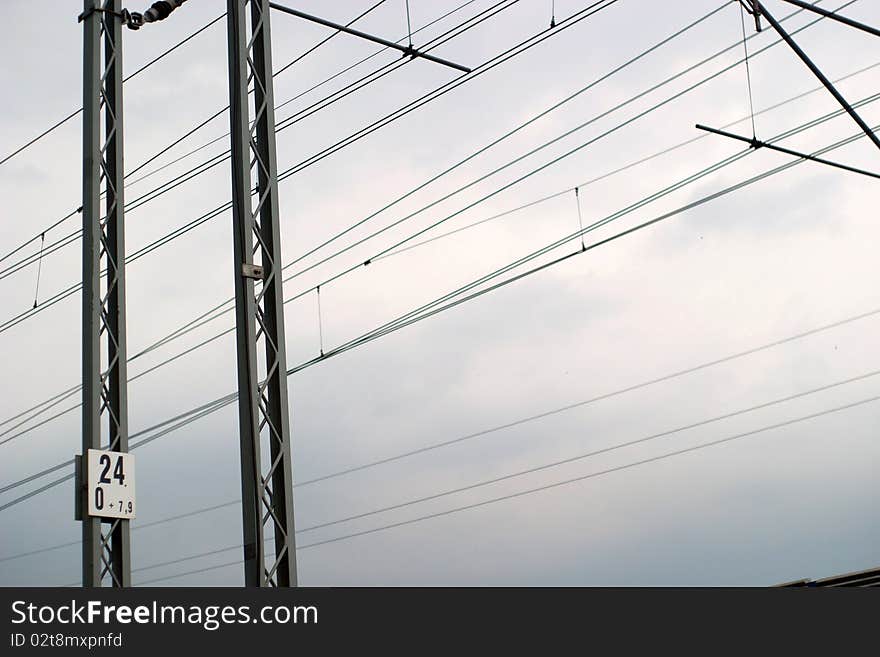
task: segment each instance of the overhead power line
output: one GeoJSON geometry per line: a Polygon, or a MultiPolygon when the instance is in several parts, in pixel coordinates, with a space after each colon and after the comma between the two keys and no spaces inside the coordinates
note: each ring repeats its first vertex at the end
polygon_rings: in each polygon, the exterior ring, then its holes
{"type": "MultiPolygon", "coordinates": [[[[17,429],[23,426],[42,413],[61,403],[66,399],[72,396],[78,392],[79,386],[73,386],[38,405],[30,408],[0,423],[1,426],[15,420],[32,411],[38,411],[34,416],[24,419],[17,424],[5,430],[0,434],[0,438],[12,433],[17,429]]],[[[133,381],[149,373],[187,353],[191,353],[195,349],[207,344],[231,330],[231,328],[225,332],[220,334],[200,343],[192,348],[142,372],[135,376],[128,380],[133,381]]],[[[35,429],[40,427],[53,420],[77,409],[79,405],[74,405],[34,425],[14,436],[16,438],[35,429]]],[[[528,207],[540,202],[557,197],[561,194],[569,192],[574,188],[566,188],[568,189],[541,198],[507,212],[512,212],[523,207],[528,207]]],[[[829,118],[828,116],[838,115],[842,112],[839,110],[836,112],[832,112],[831,114],[816,120],[812,121],[804,125],[811,126],[817,125],[820,120],[829,118]]],[[[33,476],[30,480],[52,472],[68,464],[67,462],[48,471],[44,471],[33,476]]],[[[412,246],[426,243],[441,238],[452,233],[448,233],[412,246]]],[[[775,107],[783,105],[793,99],[789,99],[774,106],[775,107]]],[[[690,143],[701,137],[697,137],[682,143],[690,143]]],[[[580,184],[580,187],[584,187],[592,181],[588,181],[580,184]]],[[[478,224],[472,224],[457,230],[463,230],[478,224]]],[[[399,253],[403,250],[394,251],[388,254],[388,256],[399,253]]],[[[808,91],[793,98],[799,98],[806,94],[812,93],[808,91]]],[[[496,217],[491,217],[476,223],[481,223],[492,219],[496,217]]],[[[5,492],[6,489],[0,488],[0,493],[5,492]]],[[[812,91],[820,90],[822,87],[817,87],[812,91]]],[[[645,157],[640,160],[637,160],[636,163],[644,161],[645,157]]],[[[870,97],[866,100],[874,99],[878,96],[870,97]]],[[[495,215],[500,216],[508,213],[502,213],[502,215],[495,215]]],[[[131,359],[134,360],[137,355],[131,359]]],[[[582,234],[581,239],[584,239],[582,234]]]]}
{"type": "MultiPolygon", "coordinates": [[[[225,12],[220,15],[160,54],[123,79],[123,82],[127,82],[135,77],[203,32],[218,22],[226,16],[225,12]]],[[[25,144],[6,156],[0,161],[0,165],[2,165],[11,159],[50,134],[63,125],[77,116],[83,111],[82,107],[76,110],[42,132],[25,144]]]]}
{"type": "MultiPolygon", "coordinates": [[[[489,293],[579,255],[583,254],[673,217],[803,163],[804,159],[798,159],[769,170],[668,212],[578,250],[460,298],[456,297],[522,264],[554,249],[594,229],[603,222],[598,222],[546,246],[473,282],[380,326],[325,353],[323,357],[311,359],[286,370],[289,375],[318,363],[326,359],[346,352],[401,329],[489,293]]],[[[147,444],[167,434],[215,412],[235,401],[236,393],[230,393],[148,429],[142,430],[131,437],[140,436],[160,427],[167,427],[158,432],[130,444],[131,449],[147,444]],[[184,418],[175,424],[170,424],[178,418],[184,418]]],[[[0,511],[7,509],[70,479],[73,475],[68,475],[0,506],[0,511]]],[[[820,150],[815,154],[823,154],[857,141],[864,135],[860,133],[834,143],[820,150]]]]}
{"type": "MultiPolygon", "coordinates": [[[[228,160],[231,151],[227,150],[130,201],[125,206],[128,213],[210,170],[228,160]]],[[[442,34],[426,44],[426,49],[432,49],[478,25],[487,19],[519,2],[521,0],[501,0],[487,9],[468,19],[442,34]]],[[[374,72],[306,108],[308,116],[328,106],[348,94],[344,89],[356,90],[378,79],[374,72]]],[[[228,106],[219,110],[176,140],[127,173],[126,178],[148,165],[228,110],[228,106]]],[[[48,253],[54,253],[62,248],[79,240],[81,235],[81,230],[76,230],[48,245],[48,253]]],[[[34,254],[27,257],[0,271],[0,278],[13,274],[34,262],[34,254]]],[[[190,229],[215,217],[231,207],[231,203],[227,202],[190,224],[190,229]]],[[[443,15],[419,29],[418,32],[455,13],[476,0],[470,0],[443,15]]],[[[0,259],[0,263],[23,249],[40,237],[38,233],[0,259]]],[[[42,232],[48,232],[76,214],[81,209],[77,209],[53,223],[42,232]]],[[[125,185],[126,188],[178,161],[179,158],[125,185]]],[[[407,63],[403,61],[386,64],[378,70],[389,72],[407,63]]],[[[227,133],[190,152],[195,153],[227,137],[227,133]]],[[[275,74],[279,74],[308,53],[314,51],[316,47],[312,48],[290,62],[275,74]]],[[[293,123],[281,121],[276,129],[280,131],[293,123]]],[[[371,8],[349,23],[353,23],[378,5],[371,8]]],[[[290,101],[286,101],[275,108],[278,109],[290,101]]],[[[306,116],[302,110],[299,115],[306,116]]]]}
{"type": "MultiPolygon", "coordinates": [[[[43,309],[50,307],[64,298],[69,297],[77,291],[73,288],[69,288],[57,297],[50,298],[41,306],[37,309],[20,315],[9,320],[5,323],[0,325],[0,332],[12,327],[13,326],[43,309]]],[[[227,203],[213,210],[187,225],[185,229],[178,229],[179,233],[177,231],[173,234],[175,237],[188,231],[219,215],[231,206],[228,202],[227,203]]],[[[724,49],[694,65],[682,71],[668,79],[667,82],[679,77],[700,65],[723,54],[725,52],[739,46],[739,42],[736,42],[724,49]]],[[[589,16],[591,14],[583,14],[583,11],[559,23],[560,29],[564,29],[565,27],[569,27],[575,23],[589,16]],[[574,22],[569,22],[575,19],[574,22]]],[[[494,63],[489,68],[505,61],[504,57],[511,57],[510,53],[518,47],[514,47],[496,58],[494,63]],[[503,59],[498,59],[500,57],[503,59]]],[[[795,34],[819,22],[822,18],[818,18],[791,33],[795,34]]],[[[166,242],[166,238],[161,238],[148,247],[147,252],[153,248],[157,248],[166,242]]],[[[716,73],[714,77],[734,68],[735,68],[738,63],[736,63],[716,73]]],[[[777,44],[783,41],[780,39],[757,52],[756,55],[764,51],[777,44]]],[[[801,11],[802,10],[798,10],[780,20],[784,22],[801,11]]],[[[224,306],[230,302],[229,299],[210,311],[208,311],[209,313],[224,306]]],[[[648,93],[654,89],[651,88],[629,101],[630,102],[648,93]]],[[[146,253],[138,253],[131,256],[130,260],[133,260],[141,255],[145,255],[146,253]]],[[[484,72],[489,69],[488,68],[483,70],[476,70],[475,75],[484,72]]],[[[855,0],[850,0],[843,6],[847,6],[857,1],[855,0]]],[[[472,79],[473,76],[468,76],[459,80],[467,81],[468,79],[472,79]]],[[[347,247],[333,256],[334,257],[340,253],[344,252],[351,247],[347,247]]],[[[356,265],[350,268],[352,270],[356,269],[361,265],[356,265]]],[[[520,45],[528,43],[532,39],[528,39],[520,45]]],[[[534,46],[538,42],[533,42],[528,47],[534,46]]],[[[714,76],[711,76],[702,82],[706,82],[714,76]]],[[[282,269],[286,269],[293,263],[290,263],[282,269]]],[[[210,166],[219,163],[219,161],[215,161],[210,166]]],[[[623,103],[616,109],[627,104],[628,103],[623,103]]],[[[544,34],[543,31],[536,36],[540,36],[544,34]]],[[[381,257],[381,253],[373,257],[381,257]]],[[[655,85],[655,87],[662,86],[663,82],[659,85],[655,85]]],[[[289,281],[291,277],[288,277],[285,281],[289,281]]],[[[443,92],[449,91],[448,87],[443,92]]],[[[693,87],[696,88],[699,84],[699,83],[693,87]]],[[[647,112],[641,115],[643,116],[649,112],[647,112]]],[[[164,338],[161,342],[166,341],[164,338]]],[[[325,280],[322,284],[326,284],[325,280]]],[[[541,38],[546,38],[546,35],[541,38]]],[[[477,68],[480,69],[483,65],[477,68]]],[[[687,92],[682,92],[682,95],[687,92]]],[[[549,30],[545,30],[547,33],[549,30]]],[[[151,347],[147,349],[153,348],[151,347]]]]}
{"type": "MultiPolygon", "coordinates": [[[[200,123],[168,145],[125,174],[126,180],[135,173],[148,165],[197,132],[228,111],[228,104],[200,123]]],[[[321,40],[286,64],[273,74],[273,78],[282,73],[333,38],[338,33],[334,33],[321,40]]],[[[429,27],[466,7],[477,0],[469,0],[415,31],[418,32],[429,27]]],[[[66,236],[51,246],[55,246],[53,252],[79,238],[81,231],[77,231],[66,236]]],[[[0,258],[0,263],[25,248],[35,240],[39,238],[39,233],[0,258]]],[[[79,212],[82,208],[78,208],[58,220],[44,229],[43,233],[51,231],[79,212]]],[[[346,24],[351,25],[373,11],[387,0],[380,0],[346,24]]],[[[155,59],[131,75],[127,80],[136,75],[184,43],[184,41],[155,59]]],[[[201,29],[205,29],[225,17],[225,13],[201,29]]],[[[220,137],[205,145],[206,147],[228,136],[227,132],[223,137],[220,137]]],[[[126,184],[126,188],[144,178],[149,176],[145,176],[126,184]]],[[[12,267],[16,269],[29,263],[21,262],[12,267]]],[[[79,114],[82,110],[80,109],[69,117],[65,121],[79,114]]],[[[381,49],[375,52],[373,57],[385,50],[381,49]]],[[[147,175],[158,172],[163,166],[147,175]]],[[[290,101],[286,101],[277,107],[281,107],[290,101]]],[[[194,34],[188,38],[193,38],[194,34]]],[[[325,82],[332,79],[328,78],[325,82]]]]}
{"type": "MultiPolygon", "coordinates": [[[[742,351],[736,352],[652,379],[581,400],[450,439],[346,468],[335,472],[294,483],[294,487],[302,487],[319,483],[443,448],[456,445],[553,416],[665,382],[781,346],[858,321],[880,315],[880,308],[820,326],[742,351]]],[[[687,428],[703,425],[711,421],[717,421],[866,379],[880,374],[880,369],[869,372],[737,411],[700,422],[687,428]]],[[[240,498],[230,500],[134,526],[131,531],[147,528],[233,506],[240,503],[240,498]]],[[[78,540],[0,558],[0,563],[80,544],[78,540]]],[[[625,443],[608,449],[619,449],[631,443],[625,443]]],[[[69,463],[63,463],[55,469],[60,469],[69,463]]],[[[10,488],[0,489],[0,494],[10,488]]],[[[644,438],[642,442],[652,438],[644,438]]]]}
{"type": "MultiPolygon", "coordinates": [[[[755,429],[726,436],[722,438],[596,471],[575,477],[548,483],[542,485],[423,515],[297,546],[297,551],[303,550],[348,540],[451,515],[462,512],[567,486],[614,473],[688,454],[805,422],[863,406],[880,400],[880,396],[875,396],[764,426],[755,429]]],[[[241,560],[229,562],[141,581],[135,584],[140,586],[240,564],[241,560]]],[[[192,558],[240,548],[236,547],[212,551],[192,558]]]]}
{"type": "MultiPolygon", "coordinates": [[[[217,216],[223,212],[229,207],[229,203],[227,203],[201,217],[188,225],[187,228],[179,232],[175,231],[171,237],[162,238],[152,245],[149,246],[151,251],[153,247],[157,248],[169,240],[181,235],[213,218],[217,216]]],[[[22,313],[22,315],[16,317],[9,320],[6,324],[0,325],[0,332],[6,329],[11,327],[10,324],[14,325],[30,316],[34,312],[38,312],[43,309],[50,307],[67,296],[69,296],[76,292],[73,288],[69,288],[65,291],[66,295],[60,298],[55,297],[51,298],[44,303],[41,307],[30,313],[22,313]]],[[[691,70],[697,66],[708,61],[713,58],[718,56],[731,49],[738,46],[738,42],[737,42],[713,56],[694,66],[687,70],[691,70]]],[[[792,32],[792,34],[796,34],[801,31],[813,25],[822,19],[820,18],[792,32]]],[[[798,10],[784,17],[781,21],[783,22],[789,19],[793,16],[800,12],[802,10],[798,10]]],[[[780,40],[771,44],[760,51],[759,50],[757,54],[764,51],[780,42],[781,42],[781,38],[780,40]]],[[[215,160],[208,165],[208,168],[212,167],[217,164],[219,164],[221,160],[215,160]]],[[[848,6],[854,3],[857,0],[851,0],[844,4],[841,8],[848,6]]],[[[576,15],[567,19],[563,23],[577,17],[577,13],[576,15]]],[[[229,302],[228,300],[218,307],[221,307],[229,302]]],[[[580,20],[587,16],[582,16],[577,18],[580,20]]],[[[180,184],[186,180],[180,181],[174,185],[180,184]]],[[[134,258],[137,257],[142,254],[135,254],[134,258]]],[[[285,268],[289,267],[293,263],[289,263],[285,268]]],[[[719,72],[719,74],[726,71],[730,69],[725,69],[724,71],[719,72]]],[[[680,75],[688,71],[684,71],[683,73],[679,74],[680,75]]],[[[296,173],[294,171],[288,173],[296,173]]],[[[203,168],[202,173],[204,170],[208,170],[203,168]]],[[[286,176],[282,176],[281,180],[282,179],[286,176]]],[[[729,67],[732,68],[736,65],[729,67]]],[[[291,280],[289,278],[285,280],[291,280]]],[[[334,256],[338,254],[334,254],[333,258],[334,256]]],[[[344,252],[345,250],[341,251],[344,252]]]]}
{"type": "MultiPolygon", "coordinates": [[[[33,410],[40,408],[34,415],[21,421],[14,426],[0,433],[0,438],[13,432],[20,427],[26,424],[39,415],[60,403],[66,398],[75,393],[79,388],[74,387],[62,392],[46,401],[44,406],[41,404],[28,410],[33,410]]],[[[215,339],[231,331],[231,328],[187,350],[129,379],[131,382],[187,353],[190,353],[196,349],[209,343],[215,339]]],[[[806,123],[777,137],[776,140],[795,134],[800,131],[814,126],[841,113],[840,109],[817,119],[806,123]]],[[[74,405],[63,411],[54,415],[50,418],[39,423],[19,433],[12,437],[0,442],[7,442],[43,425],[47,422],[68,412],[75,410],[78,406],[74,405]]],[[[702,176],[712,172],[716,167],[728,164],[733,161],[729,158],[699,172],[698,176],[702,176]]],[[[658,198],[656,194],[648,197],[642,201],[628,208],[627,212],[636,209],[645,203],[658,198]]],[[[161,344],[161,342],[152,347],[139,352],[129,359],[130,362],[146,354],[153,348],[161,344]]],[[[20,417],[30,411],[26,411],[15,416],[9,420],[4,421],[0,426],[20,417]]],[[[661,191],[661,194],[665,194],[675,190],[678,187],[674,186],[661,191]]],[[[679,184],[684,184],[694,181],[693,177],[682,180],[679,184]]],[[[743,156],[745,151],[733,157],[736,159],[743,156]]],[[[864,103],[873,98],[871,98],[859,102],[864,103]]],[[[392,249],[389,254],[398,252],[392,249]]],[[[550,199],[553,195],[543,197],[550,199]]],[[[293,299],[287,299],[288,302],[293,299]]],[[[197,325],[191,328],[197,328],[197,325]]]]}
{"type": "MultiPolygon", "coordinates": [[[[222,206],[192,222],[188,225],[184,231],[185,232],[194,228],[198,226],[214,217],[219,216],[225,209],[229,207],[228,203],[222,206]]],[[[738,47],[740,42],[738,41],[725,48],[718,52],[714,55],[709,57],[677,74],[668,79],[667,82],[680,76],[692,70],[698,66],[719,56],[725,52],[738,47]]],[[[664,102],[669,102],[693,89],[713,78],[735,68],[741,62],[737,62],[717,72],[712,76],[695,85],[674,97],[667,100],[659,104],[662,105],[666,103],[664,102]]],[[[22,321],[31,315],[33,311],[30,313],[23,313],[19,316],[11,319],[6,324],[0,325],[0,332],[16,324],[20,321],[22,321]]],[[[812,21],[797,29],[792,32],[792,34],[796,34],[814,25],[819,22],[821,18],[812,21]]],[[[783,41],[780,39],[765,47],[755,53],[755,56],[778,44],[783,41]]],[[[45,307],[49,307],[49,304],[53,305],[62,299],[60,298],[52,298],[46,301],[41,308],[45,307]]],[[[342,275],[345,275],[359,268],[362,263],[360,263],[351,267],[347,270],[338,275],[337,274],[337,278],[342,275]]],[[[321,264],[332,258],[337,256],[338,254],[343,253],[351,248],[351,246],[349,246],[336,253],[317,264],[321,264]]],[[[213,309],[209,311],[205,314],[209,314],[217,310],[218,310],[229,303],[229,299],[227,301],[220,304],[213,309]]],[[[801,11],[802,10],[798,10],[788,15],[781,19],[783,22],[789,19],[801,11]]],[[[653,87],[634,98],[627,102],[630,102],[648,93],[654,89],[653,87]]],[[[183,334],[188,331],[182,331],[180,329],[173,334],[172,333],[172,337],[176,337],[183,334]]],[[[162,241],[166,238],[163,238],[152,245],[151,244],[151,248],[155,245],[156,249],[157,247],[166,242],[162,241]]],[[[158,344],[147,348],[149,350],[160,344],[167,342],[168,338],[164,338],[157,343],[158,344]]],[[[385,255],[384,252],[380,252],[368,261],[379,258],[385,255]]],[[[65,290],[66,296],[69,296],[76,292],[72,289],[65,290]]],[[[849,2],[846,2],[841,8],[848,6],[857,1],[855,0],[849,0],[849,2]]],[[[322,281],[319,285],[324,285],[331,281],[336,279],[327,279],[329,280],[322,281]]],[[[289,281],[298,274],[293,275],[285,279],[285,282],[289,281]]],[[[471,79],[472,75],[464,78],[464,81],[471,79]]],[[[579,21],[588,16],[580,16],[578,19],[579,21]]],[[[615,108],[616,109],[627,104],[626,102],[615,108]]],[[[287,264],[289,265],[285,265],[284,269],[287,269],[292,263],[287,264]]],[[[663,82],[658,85],[655,85],[655,88],[661,86],[662,86],[663,82]]],[[[559,24],[564,27],[565,20],[559,24]]],[[[417,236],[411,236],[407,239],[412,239],[417,236]]],[[[475,73],[486,72],[477,70],[475,73]]],[[[430,226],[430,228],[434,228],[437,224],[430,226]]],[[[646,115],[649,111],[644,113],[640,116],[646,115]]],[[[198,318],[193,322],[198,322],[200,318],[198,318]]],[[[616,129],[618,129],[626,124],[617,127],[616,129]]],[[[493,66],[501,62],[497,61],[493,66]]],[[[314,291],[311,289],[306,292],[314,291]]],[[[36,312],[40,311],[39,307],[36,312]]],[[[606,134],[615,131],[613,130],[606,134]]],[[[200,322],[201,324],[206,323],[204,322],[200,322]]],[[[655,107],[651,109],[656,109],[656,105],[655,107]]],[[[569,152],[566,156],[571,154],[569,152]]],[[[182,327],[186,329],[186,326],[182,327]]],[[[567,21],[571,19],[566,19],[567,21]]],[[[452,217],[447,217],[448,219],[452,217]]]]}
{"type": "MultiPolygon", "coordinates": [[[[490,68],[502,63],[538,44],[545,39],[558,33],[619,0],[601,0],[590,7],[596,7],[603,1],[607,3],[592,11],[587,13],[583,10],[574,16],[558,24],[556,31],[552,34],[539,33],[542,37],[536,42],[533,36],[502,54],[503,59],[496,59],[490,68]]],[[[231,202],[227,202],[208,212],[189,224],[176,230],[169,236],[164,237],[128,257],[125,262],[131,262],[185,233],[213,218],[218,216],[231,207],[231,202]]],[[[78,287],[74,285],[62,291],[46,300],[35,309],[20,314],[0,324],[0,333],[12,327],[34,315],[53,306],[62,300],[71,296],[78,291],[78,287]]],[[[203,172],[224,161],[219,159],[214,159],[204,168],[199,171],[203,172]]],[[[387,116],[384,125],[404,115],[393,113],[387,116]]],[[[76,231],[62,239],[71,240],[78,239],[80,231],[76,231]]],[[[488,69],[477,70],[469,76],[463,78],[468,80],[488,69]]],[[[184,180],[174,180],[173,186],[187,182],[191,178],[184,180]]],[[[370,131],[378,129],[373,123],[370,131]]],[[[411,104],[410,108],[407,112],[416,108],[411,104]]],[[[294,173],[289,172],[284,178],[288,177],[294,173]]],[[[127,207],[125,211],[130,212],[132,208],[127,207]]],[[[419,106],[424,105],[426,101],[422,101],[419,106]]],[[[56,245],[50,245],[50,249],[56,245]]]]}
{"type": "MultiPolygon", "coordinates": [[[[749,151],[742,151],[705,169],[630,206],[601,220],[588,229],[593,231],[598,227],[623,216],[635,210],[652,201],[700,178],[747,155],[749,151]]],[[[156,369],[169,363],[183,355],[187,354],[232,330],[232,328],[204,341],[195,346],[152,367],[129,379],[131,381],[135,380],[156,369]]],[[[72,388],[48,400],[51,404],[40,410],[32,417],[20,422],[15,426],[3,432],[0,436],[6,435],[63,400],[63,396],[72,394],[76,389],[72,388]]],[[[803,130],[817,125],[822,122],[842,113],[842,110],[837,110],[817,119],[812,120],[777,137],[776,140],[795,134],[803,130]]],[[[76,409],[79,406],[75,405],[3,441],[7,442],[43,425],[47,422],[52,420],[76,409]]],[[[472,283],[463,290],[456,290],[456,294],[470,289],[491,278],[482,278],[472,283]]],[[[519,261],[491,275],[496,276],[523,262],[519,261]]],[[[870,97],[860,102],[865,103],[875,97],[870,97]]],[[[232,401],[235,397],[229,397],[227,401],[232,401]]],[[[447,295],[442,301],[454,295],[447,295]]],[[[580,233],[581,239],[585,231],[580,233]]],[[[535,257],[535,253],[530,258],[535,257]]]]}

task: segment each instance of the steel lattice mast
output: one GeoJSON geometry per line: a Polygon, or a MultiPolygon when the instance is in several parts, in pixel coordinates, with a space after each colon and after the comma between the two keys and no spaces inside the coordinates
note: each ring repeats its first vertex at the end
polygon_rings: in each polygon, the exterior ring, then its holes
{"type": "Polygon", "coordinates": [[[228,38],[232,167],[236,320],[245,582],[247,586],[296,586],[291,448],[289,428],[281,260],[269,6],[268,0],[228,0],[228,38]],[[274,556],[265,552],[267,529],[274,538],[274,556]]]}
{"type": "MultiPolygon", "coordinates": [[[[82,18],[84,26],[83,169],[83,219],[82,374],[83,378],[82,443],[83,453],[106,445],[113,451],[128,452],[126,340],[123,197],[122,28],[121,0],[85,0],[82,18]],[[106,367],[102,370],[102,353],[106,354],[106,367]],[[101,206],[102,190],[105,196],[104,213],[101,206]]],[[[82,513],[83,587],[130,586],[130,528],[128,519],[116,519],[106,522],[82,513]]]]}

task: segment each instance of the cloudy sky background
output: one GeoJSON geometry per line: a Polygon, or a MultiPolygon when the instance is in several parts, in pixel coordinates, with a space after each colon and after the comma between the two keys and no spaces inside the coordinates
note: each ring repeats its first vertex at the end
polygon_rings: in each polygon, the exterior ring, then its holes
{"type": "MultiPolygon", "coordinates": [[[[295,481],[303,481],[574,403],[880,308],[877,286],[877,180],[806,163],[293,375],[290,386],[295,481]]],[[[299,551],[298,568],[303,585],[762,585],[877,566],[880,561],[880,523],[876,523],[879,401],[705,449],[490,505],[299,551]]],[[[723,3],[621,1],[280,184],[284,261],[290,261],[723,3]]],[[[880,369],[880,315],[873,316],[675,379],[393,463],[296,489],[296,521],[302,528],[471,484],[697,422],[880,369]]],[[[321,289],[324,349],[329,349],[578,229],[574,194],[568,194],[372,264],[321,289]]],[[[738,3],[728,1],[716,15],[305,261],[301,267],[428,204],[742,39],[738,3]]],[[[423,237],[438,235],[597,177],[698,135],[694,123],[719,126],[749,115],[745,68],[738,67],[441,225],[423,237]]],[[[37,13],[27,0],[7,0],[2,83],[7,92],[0,121],[0,155],[5,155],[79,106],[81,99],[81,3],[65,0],[37,13]]],[[[231,214],[225,213],[127,267],[129,352],[133,354],[233,295],[231,214]]],[[[403,521],[615,467],[880,395],[880,375],[606,454],[298,536],[301,545],[403,521]]],[[[126,164],[129,170],[228,103],[224,20],[125,85],[126,164]]],[[[239,493],[237,414],[233,404],[137,450],[138,525],[236,499],[239,493]]],[[[80,205],[80,129],[78,118],[0,167],[0,252],[10,250],[80,205]]],[[[5,368],[0,422],[80,381],[80,306],[77,294],[0,334],[0,356],[5,368]]],[[[469,204],[743,57],[741,44],[701,67],[285,285],[286,297],[298,293],[469,204]]],[[[79,549],[74,545],[23,558],[3,558],[78,540],[71,481],[1,512],[0,585],[63,585],[79,581],[79,549]]],[[[233,562],[241,548],[151,569],[152,565],[236,545],[240,540],[240,509],[233,506],[133,532],[133,581],[175,585],[240,585],[240,564],[172,578],[176,574],[233,562]]],[[[430,62],[416,60],[278,134],[278,169],[284,170],[459,74],[430,62]]],[[[130,426],[133,433],[230,392],[236,388],[234,333],[130,384],[130,426]]],[[[741,150],[742,144],[710,136],[580,190],[586,225],[741,150]]],[[[228,161],[126,216],[129,253],[229,199],[228,161]]],[[[550,1],[522,0],[434,52],[472,67],[549,26],[550,1]]],[[[80,416],[70,413],[0,447],[0,487],[70,458],[80,450],[80,416]]],[[[880,40],[836,23],[821,21],[795,37],[832,80],[880,62],[880,40]]],[[[793,159],[778,153],[759,151],[587,236],[588,244],[793,159]]],[[[192,0],[163,23],[125,34],[125,71],[133,70],[223,12],[221,0],[192,0]]],[[[783,43],[750,60],[755,104],[759,110],[818,87],[818,82],[783,43]]],[[[285,101],[376,50],[376,46],[341,34],[275,79],[276,101],[285,101]]],[[[316,297],[312,292],[286,306],[288,363],[292,366],[319,355],[316,297]]],[[[756,118],[758,136],[767,139],[839,108],[829,94],[818,91],[756,118]]],[[[275,70],[327,35],[329,31],[285,15],[273,14],[275,70]]],[[[43,259],[39,297],[42,301],[79,279],[79,242],[43,259]]],[[[0,281],[4,321],[33,304],[35,265],[0,281]]],[[[783,142],[810,152],[859,132],[849,117],[838,117],[783,142]]],[[[131,364],[133,376],[232,325],[229,314],[131,364]]],[[[407,33],[403,1],[389,0],[357,24],[361,29],[395,39],[407,33]]],[[[279,110],[278,121],[374,69],[399,58],[388,51],[279,110]]],[[[228,147],[224,140],[128,188],[130,200],[228,147]]],[[[369,2],[300,0],[295,7],[344,23],[368,7],[369,2]]],[[[880,171],[877,149],[864,138],[827,157],[880,171]]],[[[852,103],[879,92],[880,66],[839,83],[852,103]]],[[[167,162],[229,130],[225,114],[159,161],[167,162]]],[[[494,4],[478,0],[414,38],[417,45],[494,4]]],[[[411,0],[414,29],[462,3],[411,0]]],[[[855,0],[844,13],[880,26],[880,5],[855,0]]],[[[68,472],[64,470],[0,495],[1,505],[68,472]]],[[[557,22],[586,6],[582,1],[558,0],[557,22]]],[[[778,40],[768,28],[749,42],[751,52],[778,40]]],[[[870,125],[880,124],[880,108],[875,102],[858,110],[870,125]]],[[[78,215],[47,235],[47,242],[78,228],[78,215]]],[[[817,18],[799,11],[785,24],[791,31],[817,18]]],[[[778,18],[795,10],[781,0],[766,0],[778,18]]],[[[531,264],[573,251],[575,241],[531,264]]],[[[750,137],[748,120],[731,129],[750,137]]]]}

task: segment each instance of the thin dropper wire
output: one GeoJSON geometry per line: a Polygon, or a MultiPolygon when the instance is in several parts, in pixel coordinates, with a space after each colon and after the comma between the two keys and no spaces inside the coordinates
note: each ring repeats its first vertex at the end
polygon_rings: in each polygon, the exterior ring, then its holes
{"type": "Polygon", "coordinates": [[[745,23],[745,10],[744,5],[740,2],[740,16],[742,29],[744,56],[744,60],[747,82],[749,103],[753,138],[757,138],[755,119],[755,113],[751,78],[747,37],[745,23]]]}
{"type": "Polygon", "coordinates": [[[410,14],[409,0],[405,0],[406,14],[407,25],[408,37],[408,44],[410,49],[413,49],[412,32],[410,14]]]}
{"type": "Polygon", "coordinates": [[[43,253],[43,248],[45,244],[45,233],[41,233],[41,241],[40,254],[38,262],[38,268],[36,280],[35,293],[34,297],[33,308],[36,308],[38,304],[38,297],[41,274],[42,267],[43,253]]]}

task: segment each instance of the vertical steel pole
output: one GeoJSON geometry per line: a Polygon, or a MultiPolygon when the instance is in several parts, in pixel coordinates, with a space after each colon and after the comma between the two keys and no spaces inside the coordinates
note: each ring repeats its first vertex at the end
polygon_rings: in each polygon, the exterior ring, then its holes
{"type": "Polygon", "coordinates": [[[295,550],[292,477],[281,266],[281,254],[269,11],[269,0],[228,0],[228,24],[230,103],[238,378],[245,580],[246,586],[297,586],[295,550]],[[274,537],[274,556],[266,555],[265,544],[267,531],[274,537]],[[256,178],[256,194],[252,189],[252,178],[256,178]]]}
{"type": "MultiPolygon", "coordinates": [[[[114,451],[128,452],[126,345],[123,200],[122,37],[121,0],[84,0],[83,195],[83,294],[82,301],[83,365],[82,450],[102,448],[102,424],[106,426],[107,446],[114,451]],[[105,211],[102,215],[100,199],[102,188],[105,195],[105,211]],[[102,349],[106,349],[106,369],[102,370],[102,349]],[[104,267],[107,275],[102,279],[101,272],[104,267]]],[[[130,587],[130,529],[128,519],[116,519],[106,524],[83,513],[83,587],[101,587],[107,579],[108,586],[130,587]]]]}

